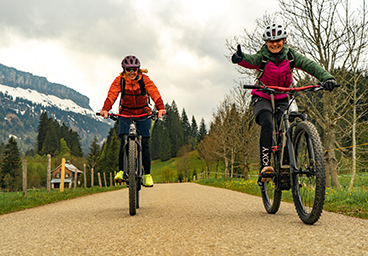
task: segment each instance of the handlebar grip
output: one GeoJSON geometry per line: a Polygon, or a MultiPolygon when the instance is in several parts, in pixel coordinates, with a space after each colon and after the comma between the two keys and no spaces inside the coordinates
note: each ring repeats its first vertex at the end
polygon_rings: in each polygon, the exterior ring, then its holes
{"type": "Polygon", "coordinates": [[[100,113],[98,112],[94,113],[98,116],[100,116],[100,113]]]}
{"type": "Polygon", "coordinates": [[[257,85],[243,85],[243,88],[246,89],[261,89],[261,86],[257,85]]]}

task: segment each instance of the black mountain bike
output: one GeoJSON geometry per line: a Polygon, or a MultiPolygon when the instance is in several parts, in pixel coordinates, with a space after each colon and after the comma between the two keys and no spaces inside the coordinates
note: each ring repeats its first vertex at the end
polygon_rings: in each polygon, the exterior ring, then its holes
{"type": "Polygon", "coordinates": [[[324,88],[321,84],[296,88],[292,87],[288,88],[273,86],[244,85],[244,89],[254,89],[261,90],[270,95],[273,108],[274,131],[272,145],[271,162],[276,174],[272,174],[261,175],[265,180],[261,189],[262,198],[264,206],[267,212],[274,215],[278,210],[280,205],[282,194],[282,190],[292,190],[293,201],[297,212],[301,220],[307,224],[313,224],[319,219],[323,209],[325,194],[325,164],[322,146],[319,135],[314,125],[308,121],[308,117],[306,113],[299,113],[297,109],[293,109],[298,92],[314,91],[315,92],[324,88]],[[286,93],[293,96],[289,101],[288,108],[282,116],[280,124],[276,121],[280,109],[275,109],[274,94],[286,93]]]}
{"type": "MultiPolygon", "coordinates": [[[[137,133],[136,123],[139,119],[140,121],[149,119],[157,120],[157,113],[136,115],[129,115],[117,114],[109,113],[109,118],[116,121],[121,117],[130,119],[129,135],[123,135],[122,140],[124,149],[123,152],[123,167],[124,175],[127,174],[127,179],[122,181],[126,182],[129,189],[129,211],[132,216],[136,214],[136,209],[140,208],[139,207],[139,192],[143,183],[142,156],[142,136],[137,133]],[[146,119],[141,118],[146,117],[146,119]]],[[[100,115],[98,112],[96,115],[100,115]]]]}

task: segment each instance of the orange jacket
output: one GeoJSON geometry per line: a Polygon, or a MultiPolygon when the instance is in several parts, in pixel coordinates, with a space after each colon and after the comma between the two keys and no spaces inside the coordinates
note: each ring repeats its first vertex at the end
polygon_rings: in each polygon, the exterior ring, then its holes
{"type": "Polygon", "coordinates": [[[129,114],[136,115],[146,113],[143,109],[144,108],[147,112],[151,113],[151,109],[147,106],[145,107],[149,95],[154,102],[158,110],[162,110],[166,108],[165,107],[162,99],[158,89],[151,79],[147,75],[143,74],[139,74],[138,79],[132,80],[124,76],[126,75],[116,77],[111,85],[109,90],[108,95],[104,103],[103,109],[107,111],[111,110],[112,106],[121,92],[121,78],[124,77],[125,81],[125,94],[140,94],[140,87],[138,81],[143,75],[143,79],[145,86],[148,95],[145,96],[141,95],[137,96],[133,96],[125,95],[121,101],[119,113],[124,114],[131,115],[129,114]],[[136,109],[132,109],[124,108],[121,106],[133,108],[138,108],[136,109]]]}

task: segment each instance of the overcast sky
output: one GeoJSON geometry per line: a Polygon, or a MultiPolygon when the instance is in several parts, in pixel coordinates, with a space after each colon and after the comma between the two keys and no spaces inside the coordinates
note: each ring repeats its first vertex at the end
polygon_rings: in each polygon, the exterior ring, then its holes
{"type": "MultiPolygon", "coordinates": [[[[226,39],[231,39],[235,36],[243,35],[244,29],[253,30],[255,26],[255,19],[260,18],[267,12],[272,13],[279,9],[276,0],[217,0],[213,1],[199,0],[70,0],[0,0],[0,63],[39,76],[46,77],[50,82],[62,84],[72,88],[90,98],[90,106],[96,111],[101,109],[111,83],[121,70],[120,61],[127,55],[136,55],[141,61],[142,67],[149,70],[148,74],[158,87],[165,103],[175,101],[181,114],[184,107],[189,119],[194,115],[198,124],[203,117],[208,125],[212,117],[212,113],[234,85],[233,81],[239,78],[234,66],[224,56],[230,54],[225,46],[226,39]]],[[[117,103],[112,110],[117,111],[117,103]]]]}

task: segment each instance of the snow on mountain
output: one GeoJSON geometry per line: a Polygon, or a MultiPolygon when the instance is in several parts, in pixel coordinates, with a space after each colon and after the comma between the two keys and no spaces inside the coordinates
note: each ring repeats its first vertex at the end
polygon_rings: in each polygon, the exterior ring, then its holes
{"type": "Polygon", "coordinates": [[[65,111],[69,111],[89,116],[97,120],[101,120],[101,118],[97,117],[94,111],[92,110],[81,107],[71,100],[69,99],[61,99],[57,97],[52,95],[48,95],[29,89],[23,89],[19,87],[15,88],[7,86],[0,84],[0,91],[7,95],[11,96],[15,99],[18,98],[22,98],[30,101],[37,104],[40,104],[46,107],[49,106],[53,106],[65,111]]]}

